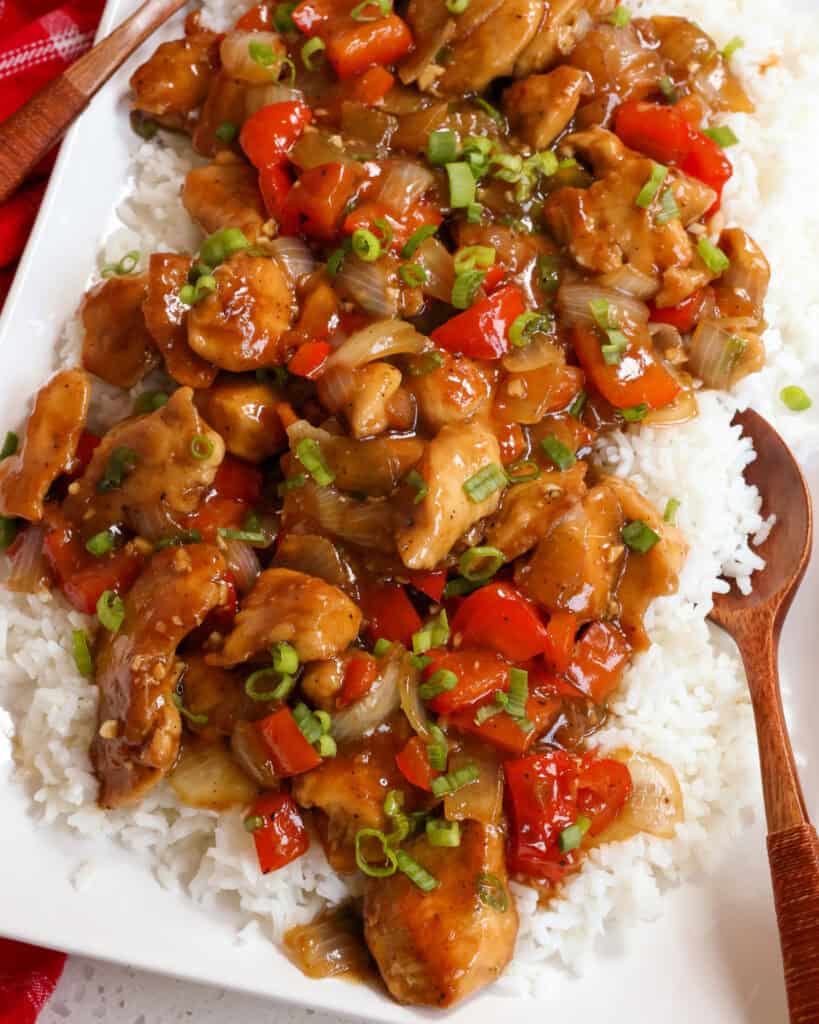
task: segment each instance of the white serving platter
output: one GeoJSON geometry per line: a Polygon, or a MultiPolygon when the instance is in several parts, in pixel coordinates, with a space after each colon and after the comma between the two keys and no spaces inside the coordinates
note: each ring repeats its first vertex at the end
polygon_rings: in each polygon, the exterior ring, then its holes
{"type": "MultiPolygon", "coordinates": [[[[250,992],[296,1005],[385,1022],[413,1021],[442,1015],[402,1008],[369,987],[337,981],[314,982],[304,977],[266,940],[237,944],[237,923],[230,913],[205,912],[183,896],[165,891],[135,855],[110,845],[68,836],[35,821],[23,790],[11,780],[0,780],[0,934],[192,980],[250,992]],[[72,880],[81,864],[96,861],[94,881],[80,890],[72,880]]],[[[613,942],[582,978],[550,967],[551,993],[535,1003],[488,993],[448,1015],[451,1021],[489,1024],[502,1018],[526,1021],[561,1019],[596,1020],[619,1024],[784,1024],[787,1018],[762,826],[759,821],[733,845],[715,874],[667,893],[665,915],[657,922],[636,927],[622,943],[613,942]]],[[[35,390],[52,370],[55,339],[76,305],[94,265],[96,252],[127,181],[131,135],[126,114],[127,80],[134,66],[149,52],[154,40],[113,79],[67,137],[31,240],[0,322],[0,429],[20,421],[35,390]]],[[[814,699],[816,623],[819,619],[819,556],[815,556],[782,637],[783,677],[791,685],[790,709],[809,807],[819,819],[819,764],[811,749],[819,729],[819,701],[814,699]]],[[[100,30],[104,35],[137,6],[137,0],[109,0],[100,30]]],[[[819,496],[819,461],[806,468],[815,493],[819,496]]],[[[789,5],[804,6],[813,0],[790,0],[789,5]]]]}

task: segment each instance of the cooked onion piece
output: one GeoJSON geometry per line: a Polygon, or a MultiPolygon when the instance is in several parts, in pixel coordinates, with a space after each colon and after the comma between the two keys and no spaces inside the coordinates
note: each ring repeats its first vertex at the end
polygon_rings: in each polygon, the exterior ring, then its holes
{"type": "Polygon", "coordinates": [[[181,802],[189,806],[216,811],[249,804],[257,794],[257,787],[238,765],[228,750],[221,742],[213,743],[198,741],[186,738],[181,755],[169,777],[170,785],[181,802]]]}
{"type": "Polygon", "coordinates": [[[670,765],[650,755],[622,750],[609,755],[627,764],[632,780],[632,793],[622,812],[612,824],[595,839],[595,846],[606,842],[623,841],[640,833],[647,833],[662,838],[672,838],[675,834],[677,825],[684,820],[683,794],[676,776],[670,765]]]}

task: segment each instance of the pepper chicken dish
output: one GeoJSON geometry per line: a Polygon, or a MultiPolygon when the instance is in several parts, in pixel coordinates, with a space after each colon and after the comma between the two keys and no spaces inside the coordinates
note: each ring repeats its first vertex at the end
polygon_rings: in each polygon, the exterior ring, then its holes
{"type": "Polygon", "coordinates": [[[512,957],[518,928],[514,885],[533,886],[546,904],[594,847],[643,832],[670,838],[685,814],[674,770],[648,753],[595,745],[626,668],[650,643],[643,619],[652,600],[675,592],[688,547],[675,522],[677,497],[657,508],[626,479],[605,473],[595,452],[609,431],[670,429],[695,417],[701,389],[727,389],[762,366],[767,260],[753,240],[720,212],[735,134],[720,118],[753,109],[730,63],[739,39],[723,47],[682,17],[639,18],[611,0],[408,0],[304,0],[252,6],[225,35],[189,16],[183,38],[163,43],[132,77],[132,126],[140,135],[187,134],[199,158],[178,199],[202,233],[197,252],[127,253],[81,299],[82,365],[60,371],[40,390],[24,433],[7,435],[0,465],[0,529],[12,589],[52,588],[90,620],[73,635],[75,662],[99,689],[98,726],[89,750],[103,809],[136,806],[155,785],[169,785],[183,805],[241,814],[261,873],[277,872],[318,844],[337,873],[359,876],[354,899],[287,933],[286,949],[314,977],[377,969],[394,999],[446,1008],[496,980],[512,957]],[[128,411],[100,435],[86,425],[93,387],[128,399],[128,411]]]}

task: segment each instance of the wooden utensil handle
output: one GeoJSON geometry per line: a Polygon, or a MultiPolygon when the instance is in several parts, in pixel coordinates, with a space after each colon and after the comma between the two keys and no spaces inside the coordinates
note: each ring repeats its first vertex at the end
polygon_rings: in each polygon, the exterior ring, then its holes
{"type": "Polygon", "coordinates": [[[88,104],[87,97],[65,77],[60,76],[48,84],[27,103],[0,125],[0,203],[5,202],[39,162],[61,138],[67,128],[88,104]]]}
{"type": "Polygon", "coordinates": [[[791,1024],[819,1024],[819,843],[814,827],[808,823],[768,835],[768,850],[781,943],[791,1024]]]}

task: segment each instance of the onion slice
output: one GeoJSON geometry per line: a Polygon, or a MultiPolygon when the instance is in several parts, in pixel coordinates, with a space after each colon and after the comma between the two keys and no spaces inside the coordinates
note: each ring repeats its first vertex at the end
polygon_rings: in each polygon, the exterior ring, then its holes
{"type": "Polygon", "coordinates": [[[643,302],[608,288],[590,284],[565,284],[560,287],[557,296],[557,308],[566,326],[591,325],[595,323],[590,302],[603,299],[609,303],[610,316],[623,330],[647,324],[649,317],[649,309],[643,302]]]}
{"type": "Polygon", "coordinates": [[[309,923],[292,928],[285,933],[284,944],[290,958],[303,973],[313,979],[327,978],[350,973],[361,975],[369,972],[369,957],[364,942],[361,923],[351,906],[347,904],[323,912],[309,923]]]}
{"type": "Polygon", "coordinates": [[[9,558],[10,573],[4,585],[11,591],[22,593],[36,593],[46,585],[47,575],[43,553],[43,543],[47,529],[39,524],[26,527],[9,558]]]}
{"type": "Polygon", "coordinates": [[[403,656],[393,656],[386,659],[383,669],[366,695],[347,708],[333,715],[332,734],[335,740],[340,743],[360,738],[365,732],[378,726],[393,714],[400,705],[399,682],[402,674],[405,670],[403,666],[403,656]]]}
{"type": "Polygon", "coordinates": [[[431,742],[433,738],[430,729],[430,722],[424,705],[418,692],[420,679],[420,672],[412,666],[410,654],[406,652],[399,682],[400,702],[402,709],[414,731],[426,741],[431,742]]]}
{"type": "Polygon", "coordinates": [[[354,301],[365,312],[374,317],[393,317],[397,314],[399,293],[397,288],[389,284],[386,265],[383,260],[371,263],[360,260],[354,257],[347,257],[336,279],[336,289],[341,295],[354,301]]]}
{"type": "Polygon", "coordinates": [[[662,838],[670,838],[674,836],[678,825],[684,820],[683,794],[676,776],[670,765],[650,755],[622,750],[607,755],[627,764],[632,780],[632,793],[621,813],[609,827],[596,838],[594,845],[607,842],[622,841],[640,833],[647,833],[662,838]]]}
{"type": "Polygon", "coordinates": [[[718,389],[729,389],[745,376],[762,368],[764,361],[764,348],[760,338],[748,329],[748,325],[755,322],[744,318],[714,320],[704,319],[699,322],[690,343],[688,359],[688,368],[692,374],[702,380],[707,387],[718,389]]]}
{"type": "Polygon", "coordinates": [[[234,579],[238,591],[242,594],[246,594],[252,589],[261,570],[259,560],[253,547],[244,541],[229,539],[224,541],[224,548],[223,552],[226,564],[234,579]]]}
{"type": "Polygon", "coordinates": [[[640,300],[646,301],[654,297],[660,289],[660,281],[653,276],[647,274],[628,264],[626,264],[602,276],[597,280],[600,285],[640,300]]]}
{"type": "Polygon", "coordinates": [[[357,368],[373,361],[401,354],[418,354],[429,345],[429,341],[408,323],[394,319],[384,319],[372,324],[355,333],[342,344],[328,359],[325,365],[325,372],[335,367],[357,368]]]}
{"type": "Polygon", "coordinates": [[[271,252],[282,265],[293,281],[312,273],[316,267],[316,261],[310,249],[302,239],[294,236],[282,236],[275,239],[269,246],[271,252]]]}

